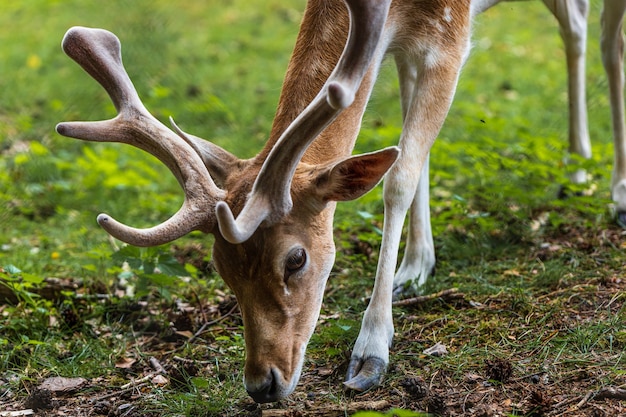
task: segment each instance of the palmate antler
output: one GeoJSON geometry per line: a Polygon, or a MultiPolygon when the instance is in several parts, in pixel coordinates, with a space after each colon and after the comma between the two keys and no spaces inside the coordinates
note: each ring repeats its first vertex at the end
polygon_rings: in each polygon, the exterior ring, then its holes
{"type": "Polygon", "coordinates": [[[235,221],[230,207],[223,201],[227,192],[217,187],[197,151],[196,138],[188,136],[175,126],[176,134],[161,123],[146,110],[122,64],[120,42],[114,34],[105,30],[76,27],[69,29],[62,42],[63,50],[105,88],[119,113],[111,120],[92,122],[66,122],[57,125],[57,132],[65,136],[92,141],[126,143],[139,148],[155,156],[169,168],[184,189],[186,199],[178,212],[162,224],[146,229],[139,229],[127,226],[104,214],[98,215],[98,223],[114,237],[135,246],[151,246],[170,242],[194,230],[213,232],[217,225],[224,238],[232,243],[240,243],[248,239],[263,222],[270,224],[288,214],[292,206],[290,191],[291,182],[297,166],[308,146],[337,116],[342,110],[351,104],[373,57],[385,23],[390,1],[362,0],[346,0],[350,12],[351,22],[350,33],[343,53],[334,71],[316,98],[284,132],[264,163],[244,207],[235,221]]]}

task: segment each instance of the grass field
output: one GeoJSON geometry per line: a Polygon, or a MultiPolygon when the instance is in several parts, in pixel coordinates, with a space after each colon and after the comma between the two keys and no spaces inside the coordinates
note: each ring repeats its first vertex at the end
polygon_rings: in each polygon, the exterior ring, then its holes
{"type": "MultiPolygon", "coordinates": [[[[511,415],[618,415],[626,410],[626,402],[606,393],[626,389],[624,284],[626,256],[626,233],[613,223],[609,190],[612,156],[607,89],[598,51],[599,4],[592,4],[589,33],[588,97],[593,159],[566,165],[567,111],[565,60],[556,23],[539,1],[503,4],[476,19],[473,52],[463,72],[453,107],[431,155],[432,216],[438,257],[437,271],[427,285],[426,294],[457,287],[464,296],[457,299],[436,298],[417,305],[396,307],[396,337],[387,378],[381,387],[361,395],[344,392],[340,384],[373,280],[383,220],[380,187],[356,202],[339,206],[336,218],[336,242],[340,252],[329,283],[319,325],[309,347],[301,384],[289,400],[257,408],[242,386],[243,334],[234,298],[211,267],[211,238],[196,232],[170,245],[142,250],[111,241],[94,220],[103,211],[136,226],[151,226],[169,217],[183,200],[176,180],[153,158],[123,145],[83,143],[56,135],[54,127],[59,121],[104,119],[116,114],[105,92],[59,49],[63,33],[73,25],[103,27],[115,32],[122,41],[124,63],[149,111],[164,122],[171,114],[183,129],[212,141],[243,158],[260,151],[269,131],[282,81],[305,1],[247,0],[224,2],[109,1],[105,3],[76,1],[31,0],[0,3],[0,302],[0,411],[40,407],[42,415],[206,416],[239,415],[339,416],[373,408],[372,415],[415,415],[420,412],[444,415],[506,416],[511,415]],[[53,376],[86,380],[69,392],[41,390],[40,383],[53,376]],[[568,184],[568,173],[586,167],[590,181],[582,187],[568,184]],[[448,355],[436,359],[421,352],[439,341],[447,347],[448,355]],[[165,380],[143,377],[156,375],[155,361],[165,367],[165,380]]],[[[390,62],[383,70],[364,121],[356,151],[365,152],[395,144],[401,130],[396,74],[390,62]]]]}

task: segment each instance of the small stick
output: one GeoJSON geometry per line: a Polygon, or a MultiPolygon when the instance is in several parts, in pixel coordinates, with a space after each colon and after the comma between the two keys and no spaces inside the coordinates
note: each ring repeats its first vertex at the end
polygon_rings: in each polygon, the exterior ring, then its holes
{"type": "Polygon", "coordinates": [[[121,386],[120,389],[124,390],[136,385],[146,382],[158,375],[162,375],[167,373],[163,367],[157,359],[153,357],[149,357],[149,362],[156,371],[151,373],[141,378],[136,380],[132,380],[128,383],[121,386]]]}
{"type": "MultiPolygon", "coordinates": [[[[124,393],[138,389],[147,384],[145,383],[141,383],[136,385],[125,388],[121,388],[121,390],[108,393],[98,397],[88,400],[92,403],[95,403],[106,399],[109,398],[124,394],[124,393]]],[[[130,384],[125,384],[128,385],[130,384]]]]}
{"type": "Polygon", "coordinates": [[[121,386],[120,389],[122,390],[126,390],[130,388],[135,388],[144,383],[150,380],[155,376],[158,374],[154,373],[151,373],[139,379],[133,380],[132,380],[128,383],[121,386]]]}
{"type": "Polygon", "coordinates": [[[594,391],[589,391],[583,398],[575,407],[577,409],[579,409],[583,407],[589,400],[594,395],[594,391]]]}
{"type": "Polygon", "coordinates": [[[619,388],[615,387],[604,387],[597,392],[594,399],[607,399],[607,398],[611,399],[626,400],[626,389],[619,388]]]}
{"type": "Polygon", "coordinates": [[[233,314],[238,307],[238,306],[237,302],[226,314],[210,322],[205,322],[197,332],[191,337],[189,339],[186,343],[191,343],[201,335],[206,332],[207,327],[211,326],[220,322],[224,320],[228,317],[233,314]]]}
{"type": "Polygon", "coordinates": [[[575,397],[569,398],[562,401],[551,407],[553,409],[546,415],[550,416],[555,415],[562,415],[562,413],[556,410],[565,407],[574,402],[580,397],[577,396],[575,397]]]}
{"type": "Polygon", "coordinates": [[[424,303],[424,302],[436,299],[441,298],[445,300],[462,299],[466,296],[464,295],[466,294],[458,292],[458,288],[450,288],[452,289],[443,290],[437,293],[422,296],[418,296],[402,300],[395,301],[391,304],[394,306],[406,306],[420,304],[424,303]]]}
{"type": "Polygon", "coordinates": [[[178,356],[173,356],[173,360],[185,363],[200,364],[214,364],[215,362],[216,361],[204,360],[197,360],[185,358],[178,356]]]}
{"type": "Polygon", "coordinates": [[[34,411],[31,409],[26,409],[24,410],[16,411],[0,412],[0,417],[17,417],[34,415],[34,411]]]}
{"type": "Polygon", "coordinates": [[[154,369],[157,374],[166,374],[166,372],[165,370],[158,360],[154,357],[150,357],[149,360],[149,361],[151,365],[154,369]]]}

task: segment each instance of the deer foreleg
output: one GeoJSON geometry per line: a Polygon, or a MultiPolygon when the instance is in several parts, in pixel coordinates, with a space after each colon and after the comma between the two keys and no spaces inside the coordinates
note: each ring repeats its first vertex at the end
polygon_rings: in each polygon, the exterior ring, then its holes
{"type": "MultiPolygon", "coordinates": [[[[442,56],[436,61],[420,60],[423,64],[418,71],[411,71],[415,76],[414,88],[408,89],[403,88],[403,101],[407,102],[403,132],[400,140],[401,156],[385,178],[384,193],[385,219],[377,272],[371,299],[363,318],[361,330],[354,347],[345,384],[350,388],[358,390],[366,390],[380,383],[389,360],[389,348],[391,344],[394,330],[391,307],[394,285],[394,277],[403,225],[408,209],[414,202],[422,172],[426,173],[427,160],[430,149],[445,119],[455,91],[461,64],[466,54],[463,49],[459,55],[442,56]]],[[[430,224],[425,228],[430,229],[430,224]]]]}
{"type": "MultiPolygon", "coordinates": [[[[406,292],[408,286],[412,286],[411,291],[416,291],[423,284],[434,269],[435,263],[435,252],[430,220],[429,193],[429,163],[428,156],[424,163],[410,209],[409,225],[407,236],[407,242],[403,259],[394,279],[394,295],[398,296],[406,292]]],[[[407,120],[407,114],[414,99],[417,82],[417,70],[414,63],[402,56],[397,56],[396,61],[398,72],[403,116],[403,120],[407,120]]]]}
{"type": "Polygon", "coordinates": [[[626,0],[605,1],[601,17],[602,29],[601,43],[602,59],[608,80],[614,142],[614,166],[612,176],[612,197],[615,202],[617,211],[617,222],[626,228],[626,130],[624,116],[624,70],[623,65],[624,43],[622,28],[623,15],[626,9],[626,0]]]}
{"type": "Polygon", "coordinates": [[[394,296],[398,297],[409,292],[418,292],[420,288],[435,269],[435,252],[430,217],[429,188],[429,160],[428,155],[423,166],[416,192],[410,208],[406,247],[402,261],[394,279],[394,296]]]}

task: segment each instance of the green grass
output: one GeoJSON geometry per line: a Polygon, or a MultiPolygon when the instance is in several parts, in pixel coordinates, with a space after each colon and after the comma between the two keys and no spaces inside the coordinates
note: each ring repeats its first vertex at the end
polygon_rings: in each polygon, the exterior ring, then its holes
{"type": "MultiPolygon", "coordinates": [[[[183,378],[181,385],[154,388],[139,401],[145,413],[168,415],[236,414],[250,406],[241,383],[243,356],[242,328],[234,317],[214,325],[199,343],[186,343],[172,335],[169,323],[181,316],[176,303],[187,303],[206,316],[194,317],[196,325],[220,315],[208,308],[228,301],[228,292],[219,278],[209,270],[211,238],[195,233],[172,245],[146,250],[119,249],[95,223],[95,215],[104,211],[132,225],[149,226],[168,218],[183,200],[176,180],[153,158],[120,144],[86,144],[57,135],[53,128],[59,121],[104,119],[115,114],[106,93],[59,49],[64,31],[75,24],[113,30],[122,40],[124,63],[147,107],[163,122],[172,114],[184,130],[212,140],[241,157],[250,157],[264,145],[305,1],[166,2],[162,1],[106,2],[33,0],[0,3],[0,205],[0,275],[21,301],[0,306],[0,378],[5,379],[19,400],[46,375],[104,378],[107,386],[118,387],[145,372],[149,355],[169,358],[173,355],[204,362],[196,376],[183,378]],[[69,291],[51,301],[32,294],[50,276],[81,283],[78,296],[69,291]],[[114,366],[120,359],[135,358],[139,365],[127,371],[114,366]],[[95,294],[109,294],[109,300],[95,300],[95,294]],[[173,256],[188,262],[178,266],[173,256]]],[[[481,373],[486,359],[505,358],[515,361],[517,375],[542,371],[563,382],[585,372],[597,375],[597,386],[623,380],[625,335],[623,297],[606,291],[621,278],[626,260],[624,236],[611,220],[609,189],[612,153],[606,84],[597,49],[599,5],[592,5],[587,79],[593,159],[566,166],[567,112],[565,61],[556,23],[540,3],[501,4],[476,20],[473,52],[463,72],[452,110],[431,155],[432,214],[438,259],[436,276],[427,284],[427,292],[455,286],[481,305],[474,309],[435,301],[426,308],[396,308],[397,340],[385,389],[396,388],[406,374],[461,381],[468,372],[481,373]],[[449,346],[450,355],[436,360],[419,353],[438,340],[449,346]],[[591,182],[583,187],[568,185],[568,173],[582,166],[588,170],[591,182]],[[571,193],[593,187],[593,195],[557,199],[560,187],[567,184],[571,193]]],[[[339,389],[344,360],[358,332],[364,301],[372,286],[382,222],[380,187],[356,202],[339,206],[336,219],[337,245],[340,251],[304,371],[331,403],[342,404],[353,399],[339,389]],[[314,376],[324,366],[335,369],[327,379],[314,376]]],[[[396,143],[401,122],[395,71],[390,62],[383,70],[365,118],[356,151],[366,152],[396,143]]],[[[301,388],[286,407],[306,398],[307,389],[301,388]]]]}

